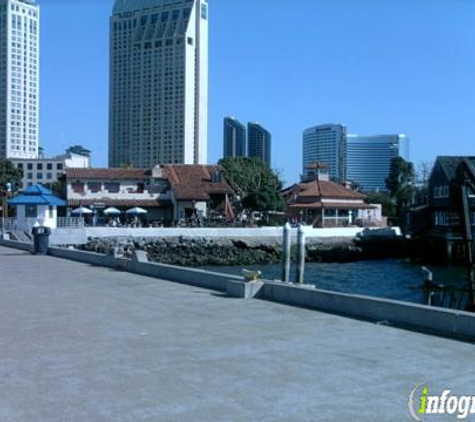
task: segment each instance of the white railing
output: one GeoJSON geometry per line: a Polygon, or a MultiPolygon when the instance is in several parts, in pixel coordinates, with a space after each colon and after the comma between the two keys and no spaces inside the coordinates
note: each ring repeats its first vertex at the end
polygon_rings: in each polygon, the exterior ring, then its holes
{"type": "Polygon", "coordinates": [[[41,226],[45,223],[44,219],[40,218],[0,218],[0,227],[2,231],[31,231],[33,227],[37,226],[41,226]]]}
{"type": "MultiPolygon", "coordinates": [[[[51,220],[46,221],[42,218],[0,218],[0,229],[2,232],[7,231],[27,231],[31,232],[32,228],[36,226],[42,226],[46,224],[48,226],[55,227],[51,225],[51,220]]],[[[84,218],[80,217],[58,217],[56,220],[56,228],[84,228],[84,218]]]]}
{"type": "Polygon", "coordinates": [[[82,228],[85,226],[83,217],[58,217],[57,220],[57,228],[82,228]]]}

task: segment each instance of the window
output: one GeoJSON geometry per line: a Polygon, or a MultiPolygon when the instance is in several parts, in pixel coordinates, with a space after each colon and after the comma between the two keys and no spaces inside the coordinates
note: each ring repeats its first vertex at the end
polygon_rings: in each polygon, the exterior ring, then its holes
{"type": "Polygon", "coordinates": [[[47,163],[47,170],[52,170],[53,168],[53,164],[51,163],[47,163]]]}
{"type": "Polygon", "coordinates": [[[73,183],[72,184],[72,189],[74,193],[84,193],[84,183],[78,181],[73,183]]]}
{"type": "Polygon", "coordinates": [[[207,18],[207,5],[203,4],[201,6],[201,18],[206,20],[207,18]]]}
{"type": "Polygon", "coordinates": [[[89,190],[93,193],[97,193],[101,191],[102,185],[100,182],[88,182],[88,186],[89,190]]]}
{"type": "Polygon", "coordinates": [[[193,39],[192,37],[188,37],[187,40],[188,45],[193,45],[193,39]]]}
{"type": "Polygon", "coordinates": [[[43,170],[43,164],[42,163],[38,163],[37,166],[37,170],[43,170]]]}
{"type": "Polygon", "coordinates": [[[27,178],[31,180],[32,178],[33,180],[33,173],[28,173],[27,176],[27,178]]]}
{"type": "Polygon", "coordinates": [[[138,183],[137,186],[136,192],[139,193],[144,193],[145,185],[144,183],[138,183]]]}
{"type": "Polygon", "coordinates": [[[119,193],[120,189],[120,184],[118,183],[105,183],[104,188],[105,186],[105,190],[106,190],[110,193],[119,193]]]}
{"type": "Polygon", "coordinates": [[[18,169],[23,169],[23,163],[18,163],[17,166],[18,169]]]}
{"type": "Polygon", "coordinates": [[[28,163],[27,165],[27,169],[29,170],[33,170],[33,164],[32,163],[28,163]]]}
{"type": "Polygon", "coordinates": [[[38,174],[37,172],[37,178],[38,180],[42,180],[43,178],[43,173],[39,172],[38,174]]]}
{"type": "Polygon", "coordinates": [[[49,171],[46,175],[46,178],[49,180],[53,179],[52,173],[50,172],[49,171]]]}
{"type": "Polygon", "coordinates": [[[26,205],[25,210],[25,217],[28,218],[36,218],[37,216],[37,206],[35,205],[26,205]]]}
{"type": "Polygon", "coordinates": [[[57,163],[57,170],[63,170],[63,164],[61,163],[57,163]]]}

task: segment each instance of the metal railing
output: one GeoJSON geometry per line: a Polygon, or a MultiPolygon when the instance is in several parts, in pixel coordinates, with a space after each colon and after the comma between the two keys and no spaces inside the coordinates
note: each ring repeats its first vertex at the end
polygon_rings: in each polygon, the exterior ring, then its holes
{"type": "Polygon", "coordinates": [[[44,225],[45,221],[41,218],[0,218],[0,227],[2,232],[11,231],[31,231],[33,227],[40,225],[44,225]]]}
{"type": "MultiPolygon", "coordinates": [[[[31,232],[32,228],[36,226],[40,226],[45,225],[45,219],[41,218],[0,218],[0,229],[2,232],[13,231],[26,231],[31,232]]],[[[56,228],[83,228],[85,224],[84,223],[84,218],[80,217],[58,217],[56,220],[56,228]]]]}
{"type": "Polygon", "coordinates": [[[58,217],[57,220],[57,228],[83,228],[85,225],[84,218],[82,217],[58,217]]]}

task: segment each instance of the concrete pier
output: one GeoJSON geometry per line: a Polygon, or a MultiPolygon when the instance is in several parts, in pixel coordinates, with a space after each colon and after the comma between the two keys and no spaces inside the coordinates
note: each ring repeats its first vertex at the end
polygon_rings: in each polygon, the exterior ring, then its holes
{"type": "Polygon", "coordinates": [[[242,301],[213,291],[51,257],[37,257],[21,251],[0,247],[0,421],[5,422],[31,421],[40,422],[81,421],[96,422],[161,421],[335,421],[350,420],[370,422],[409,420],[407,405],[410,389],[425,382],[433,392],[450,389],[456,394],[473,395],[473,345],[307,310],[258,300],[242,301]]]}

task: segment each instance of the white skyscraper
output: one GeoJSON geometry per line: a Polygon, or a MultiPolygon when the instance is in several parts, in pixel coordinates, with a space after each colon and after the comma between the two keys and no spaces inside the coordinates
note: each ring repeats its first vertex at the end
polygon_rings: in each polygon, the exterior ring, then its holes
{"type": "Polygon", "coordinates": [[[34,0],[0,0],[0,158],[34,158],[38,157],[39,139],[39,46],[40,14],[39,9],[34,0]]]}
{"type": "Polygon", "coordinates": [[[157,164],[177,163],[188,164],[205,164],[207,159],[208,65],[208,0],[116,0],[111,18],[110,39],[110,111],[109,134],[109,166],[114,167],[125,165],[144,168],[150,168],[157,164]]]}

